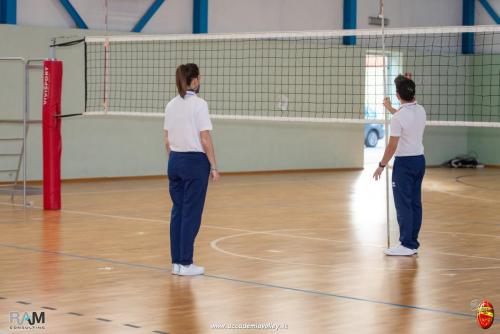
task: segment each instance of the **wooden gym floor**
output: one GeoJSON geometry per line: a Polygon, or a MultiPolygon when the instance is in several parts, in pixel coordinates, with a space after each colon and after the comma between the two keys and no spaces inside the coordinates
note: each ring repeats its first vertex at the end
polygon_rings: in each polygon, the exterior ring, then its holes
{"type": "MultiPolygon", "coordinates": [[[[472,299],[487,298],[500,310],[500,169],[464,170],[429,169],[424,184],[424,221],[421,237],[422,248],[418,256],[410,258],[388,258],[382,254],[386,241],[384,182],[371,181],[372,168],[364,171],[224,176],[220,183],[210,185],[203,223],[197,240],[195,262],[206,267],[207,274],[202,277],[179,277],[170,275],[168,227],[170,204],[165,178],[66,183],[63,187],[63,211],[46,213],[40,209],[41,197],[32,197],[35,207],[27,210],[10,204],[7,195],[0,198],[0,333],[25,333],[9,329],[9,312],[45,311],[45,330],[27,331],[33,333],[371,333],[479,333],[470,304],[472,299]],[[279,330],[259,329],[214,329],[225,324],[240,326],[272,324],[288,327],[279,330]]],[[[500,333],[497,323],[488,332],[500,333]]],[[[394,236],[398,225],[392,224],[394,236]]]]}

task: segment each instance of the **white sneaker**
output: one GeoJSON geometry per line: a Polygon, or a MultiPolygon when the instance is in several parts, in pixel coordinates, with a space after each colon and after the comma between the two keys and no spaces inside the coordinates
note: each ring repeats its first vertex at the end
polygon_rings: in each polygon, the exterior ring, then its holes
{"type": "Polygon", "coordinates": [[[179,270],[178,275],[184,276],[188,276],[203,275],[204,273],[204,267],[197,266],[193,264],[187,266],[181,265],[179,265],[180,269],[179,270]]]}
{"type": "Polygon", "coordinates": [[[172,273],[173,275],[177,275],[179,274],[180,266],[179,264],[174,264],[176,263],[172,264],[172,273]]]}
{"type": "Polygon", "coordinates": [[[416,251],[412,249],[407,248],[401,245],[398,246],[389,248],[384,250],[384,254],[388,255],[389,256],[411,256],[417,253],[416,252],[416,251]]]}
{"type": "Polygon", "coordinates": [[[418,254],[419,250],[417,249],[413,249],[414,253],[417,254],[418,254]]]}

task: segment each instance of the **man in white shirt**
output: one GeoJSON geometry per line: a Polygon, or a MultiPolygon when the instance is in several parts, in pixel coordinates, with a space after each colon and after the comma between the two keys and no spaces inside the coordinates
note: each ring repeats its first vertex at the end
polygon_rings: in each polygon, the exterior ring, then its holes
{"type": "Polygon", "coordinates": [[[395,80],[397,97],[401,104],[400,109],[393,108],[388,97],[384,98],[384,105],[393,115],[391,122],[390,140],[381,162],[374,174],[374,178],[378,180],[387,164],[395,154],[392,178],[393,193],[400,233],[400,245],[386,249],[384,253],[390,256],[411,256],[417,253],[420,245],[418,237],[422,222],[421,186],[425,172],[425,162],[423,141],[426,119],[426,113],[423,107],[415,101],[415,84],[411,79],[400,75],[395,80]]]}

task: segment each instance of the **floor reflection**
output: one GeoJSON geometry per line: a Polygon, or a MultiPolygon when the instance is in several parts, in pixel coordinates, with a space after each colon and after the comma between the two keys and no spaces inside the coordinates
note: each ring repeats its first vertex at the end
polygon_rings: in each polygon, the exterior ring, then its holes
{"type": "Polygon", "coordinates": [[[43,211],[42,234],[42,249],[46,252],[40,253],[41,259],[40,273],[42,285],[42,289],[47,292],[52,292],[58,290],[59,276],[59,261],[60,257],[53,254],[60,251],[60,239],[61,217],[61,212],[57,211],[43,211]]]}
{"type": "Polygon", "coordinates": [[[166,298],[166,308],[168,311],[165,320],[165,327],[169,329],[171,333],[199,333],[203,331],[200,325],[200,320],[197,315],[201,314],[197,304],[197,296],[193,289],[195,285],[195,281],[203,278],[199,277],[188,277],[172,276],[170,283],[170,292],[166,298]]]}
{"type": "Polygon", "coordinates": [[[367,165],[361,174],[357,178],[352,187],[349,201],[350,205],[351,216],[350,223],[354,226],[353,233],[355,240],[361,243],[374,242],[384,244],[385,233],[384,226],[386,226],[386,192],[385,177],[379,181],[375,181],[372,176],[376,166],[367,165]]]}

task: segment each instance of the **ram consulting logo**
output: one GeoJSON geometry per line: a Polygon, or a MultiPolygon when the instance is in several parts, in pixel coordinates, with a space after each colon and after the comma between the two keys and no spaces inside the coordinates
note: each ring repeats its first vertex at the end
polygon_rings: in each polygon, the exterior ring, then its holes
{"type": "Polygon", "coordinates": [[[45,312],[30,312],[32,313],[24,312],[10,312],[10,330],[36,330],[45,329],[45,312]]]}

